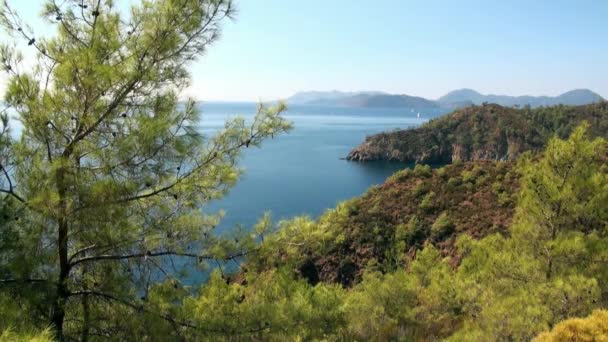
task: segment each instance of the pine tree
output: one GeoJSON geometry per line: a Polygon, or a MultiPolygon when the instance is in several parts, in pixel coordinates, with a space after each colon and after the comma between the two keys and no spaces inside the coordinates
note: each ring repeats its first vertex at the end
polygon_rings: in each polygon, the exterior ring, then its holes
{"type": "Polygon", "coordinates": [[[469,320],[461,333],[466,335],[474,332],[483,335],[482,339],[499,340],[503,339],[528,340],[566,318],[587,315],[594,309],[605,305],[608,254],[606,256],[608,217],[608,174],[605,167],[606,141],[600,138],[590,140],[587,131],[587,124],[576,128],[568,140],[552,138],[542,156],[532,157],[528,156],[520,161],[521,189],[513,223],[508,237],[494,235],[479,241],[463,236],[459,241],[461,253],[465,256],[458,270],[464,302],[469,320]]]}
{"type": "Polygon", "coordinates": [[[22,314],[40,327],[51,324],[57,339],[76,338],[87,340],[91,334],[107,334],[126,328],[119,323],[135,318],[153,317],[180,327],[191,327],[191,323],[174,319],[149,297],[150,284],[164,281],[171,284],[173,298],[184,292],[178,270],[192,259],[193,265],[205,260],[234,259],[247,253],[253,244],[253,238],[225,241],[212,236],[211,232],[219,217],[202,214],[201,207],[208,201],[221,197],[238,178],[237,160],[242,149],[260,145],[264,139],[286,131],[291,126],[279,115],[286,109],[282,104],[271,108],[260,105],[253,122],[237,119],[227,122],[224,129],[215,136],[204,136],[197,131],[200,120],[194,101],[178,102],[178,95],[189,83],[188,66],[219,38],[221,22],[235,13],[232,0],[143,0],[126,14],[116,9],[112,0],[84,0],[59,2],[49,0],[44,5],[43,16],[57,31],[50,39],[40,39],[7,4],[0,9],[0,20],[13,39],[27,43],[26,53],[37,54],[38,65],[27,70],[22,64],[21,54],[8,44],[0,46],[0,56],[9,81],[4,103],[24,125],[19,138],[13,139],[5,132],[10,123],[4,120],[0,141],[1,201],[12,208],[11,219],[2,223],[0,235],[13,237],[9,244],[3,241],[0,262],[0,290],[36,309],[22,314]]]}

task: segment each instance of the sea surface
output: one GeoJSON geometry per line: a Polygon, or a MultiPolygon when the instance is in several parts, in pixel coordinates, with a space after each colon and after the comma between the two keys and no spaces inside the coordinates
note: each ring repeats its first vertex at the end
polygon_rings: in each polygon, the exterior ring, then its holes
{"type": "MultiPolygon", "coordinates": [[[[294,124],[294,130],[265,141],[260,148],[244,149],[239,165],[245,172],[225,198],[207,204],[202,210],[211,213],[223,210],[226,214],[218,228],[217,233],[225,233],[239,225],[245,229],[253,226],[268,210],[275,222],[301,215],[316,217],[340,202],[363,194],[370,186],[383,183],[391,174],[410,165],[394,162],[370,162],[366,163],[350,162],[343,159],[351,150],[365,140],[366,136],[380,132],[417,126],[433,118],[446,113],[445,109],[372,108],[333,107],[294,105],[290,107],[284,116],[294,124]]],[[[212,135],[223,127],[226,120],[239,116],[252,119],[256,109],[256,103],[235,103],[203,102],[198,104],[202,117],[200,130],[207,135],[212,135]]],[[[19,120],[11,120],[13,136],[18,137],[22,129],[19,120]]]]}
{"type": "MultiPolygon", "coordinates": [[[[245,149],[239,165],[244,169],[244,174],[227,196],[206,206],[203,210],[209,212],[224,210],[226,214],[218,228],[219,233],[227,232],[239,225],[247,229],[256,223],[266,211],[270,211],[274,222],[300,215],[307,215],[314,218],[340,202],[362,194],[372,185],[383,183],[394,172],[411,165],[393,162],[380,162],[360,163],[343,160],[350,150],[363,142],[366,136],[384,131],[417,126],[445,112],[438,109],[416,110],[411,109],[377,108],[372,109],[336,107],[299,106],[289,106],[285,117],[294,123],[294,129],[288,133],[265,141],[260,148],[245,149]]],[[[203,133],[211,134],[221,128],[226,120],[239,115],[251,119],[256,107],[255,103],[201,103],[203,133]]]]}
{"type": "MultiPolygon", "coordinates": [[[[215,233],[228,234],[238,226],[247,231],[269,210],[274,222],[303,215],[315,218],[340,202],[363,194],[370,186],[382,183],[396,171],[413,165],[394,162],[370,162],[366,163],[350,162],[343,159],[351,150],[365,140],[366,136],[385,131],[415,127],[446,112],[440,109],[414,110],[410,109],[380,108],[366,109],[360,108],[305,106],[289,106],[285,117],[294,123],[294,129],[287,133],[265,141],[260,148],[244,149],[239,165],[244,171],[242,177],[224,198],[208,203],[202,210],[209,213],[215,213],[222,210],[226,213],[215,233]]],[[[256,103],[201,103],[202,120],[200,130],[207,135],[212,135],[222,128],[226,120],[239,116],[252,119],[256,109],[256,103]]],[[[195,271],[184,282],[195,285],[205,282],[210,273],[195,271]]],[[[21,133],[21,127],[16,120],[13,133],[17,138],[21,133]]],[[[177,270],[182,265],[190,265],[187,260],[176,260],[177,270]]],[[[234,270],[239,264],[226,263],[226,271],[234,270]]],[[[166,277],[159,272],[158,279],[166,277]]]]}

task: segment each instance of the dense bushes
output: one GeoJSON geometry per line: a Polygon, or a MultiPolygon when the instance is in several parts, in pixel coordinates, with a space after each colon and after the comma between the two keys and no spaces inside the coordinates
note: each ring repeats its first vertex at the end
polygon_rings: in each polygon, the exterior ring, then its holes
{"type": "Polygon", "coordinates": [[[499,162],[478,162],[455,164],[432,170],[427,165],[397,172],[385,184],[371,189],[361,197],[348,201],[329,211],[317,221],[301,218],[280,223],[278,233],[267,239],[262,255],[258,260],[251,262],[250,267],[256,264],[256,269],[263,269],[272,265],[278,260],[285,260],[302,274],[302,269],[322,281],[339,282],[347,286],[360,280],[367,265],[372,264],[380,271],[393,270],[397,263],[401,265],[408,260],[395,255],[412,255],[427,243],[432,241],[438,248],[443,256],[449,256],[455,261],[458,257],[454,244],[456,234],[467,233],[478,238],[496,232],[505,232],[510,223],[515,202],[509,200],[517,192],[519,175],[510,164],[499,162]],[[496,183],[501,185],[497,190],[496,183]]]}
{"type": "MultiPolygon", "coordinates": [[[[568,141],[553,139],[542,157],[525,157],[517,164],[486,163],[454,165],[420,176],[409,173],[372,190],[361,198],[343,203],[317,220],[298,218],[280,223],[277,232],[269,233],[270,217],[265,216],[255,230],[264,240],[238,275],[230,280],[218,268],[197,292],[185,287],[186,297],[176,297],[171,280],[156,284],[147,290],[147,309],[142,313],[146,326],[137,325],[142,320],[129,314],[142,308],[117,305],[106,307],[114,314],[109,322],[115,336],[143,339],[227,340],[374,340],[519,341],[530,340],[544,331],[553,330],[538,337],[539,342],[569,338],[584,341],[606,336],[605,312],[598,311],[585,320],[571,318],[584,317],[608,306],[608,174],[605,166],[606,142],[602,139],[588,140],[584,127],[576,130],[568,141]],[[495,228],[501,216],[493,215],[480,226],[480,219],[474,213],[487,211],[504,214],[506,209],[498,205],[495,192],[516,192],[516,206],[508,211],[507,229],[495,228]],[[437,211],[423,215],[411,190],[421,181],[429,181],[436,192],[437,211]],[[442,188],[440,180],[471,175],[476,174],[479,190],[442,188]],[[385,190],[398,186],[410,202],[401,201],[400,193],[384,197],[385,190]],[[382,211],[370,213],[370,208],[379,206],[382,211]],[[476,230],[463,228],[477,223],[476,230]]],[[[8,303],[0,312],[1,321],[9,327],[19,323],[18,309],[8,303]]],[[[19,328],[40,331],[45,328],[29,322],[19,328]]]]}
{"type": "Polygon", "coordinates": [[[443,239],[453,233],[455,227],[451,220],[446,212],[443,212],[435,221],[431,227],[431,239],[437,241],[443,239]]]}
{"type": "MultiPolygon", "coordinates": [[[[396,255],[394,250],[386,249],[394,260],[404,260],[402,264],[388,268],[390,259],[371,258],[363,268],[361,279],[347,284],[352,288],[345,290],[333,286],[329,291],[340,291],[334,298],[339,318],[330,334],[316,337],[332,340],[346,339],[363,340],[424,340],[445,339],[449,341],[490,340],[529,340],[541,332],[555,326],[554,332],[542,334],[537,340],[548,341],[566,339],[585,341],[600,336],[605,337],[607,327],[601,319],[606,314],[600,311],[585,320],[567,320],[572,317],[582,317],[608,305],[608,231],[608,175],[604,166],[606,144],[604,140],[587,140],[584,128],[579,128],[568,141],[552,140],[542,158],[523,158],[516,167],[521,180],[514,217],[507,234],[498,232],[478,240],[456,225],[456,212],[440,211],[429,226],[424,216],[411,215],[407,221],[397,224],[391,236],[372,228],[373,234],[394,240],[390,243],[382,239],[383,244],[402,247],[396,255]],[[444,238],[455,230],[459,233],[456,244],[459,263],[444,257],[444,238]]],[[[503,164],[464,164],[433,172],[432,179],[457,171],[461,178],[471,174],[489,178],[483,182],[490,193],[504,193],[506,187],[496,185],[495,179],[510,180],[515,173],[503,164]]],[[[353,224],[349,216],[365,214],[366,196],[377,196],[382,187],[358,200],[354,200],[325,215],[316,226],[340,230],[325,234],[317,232],[311,236],[341,237],[339,241],[354,241],[347,225],[328,225],[328,217],[340,218],[342,224],[353,224]],[[354,212],[344,207],[357,208],[354,212]]],[[[294,245],[297,240],[290,239],[286,229],[268,240],[275,249],[278,244],[294,245]]],[[[405,182],[411,190],[420,179],[409,172],[406,178],[402,172],[397,179],[393,179],[388,183],[405,182]]],[[[327,247],[339,240],[330,238],[320,245],[324,252],[334,252],[336,247],[327,247]]],[[[305,254],[289,252],[291,262],[302,259],[305,254]]],[[[349,246],[359,253],[370,245],[349,246]]],[[[307,221],[306,231],[316,224],[307,221]]],[[[392,207],[381,201],[386,211],[392,207]]],[[[315,288],[327,286],[320,282],[315,288]]]]}

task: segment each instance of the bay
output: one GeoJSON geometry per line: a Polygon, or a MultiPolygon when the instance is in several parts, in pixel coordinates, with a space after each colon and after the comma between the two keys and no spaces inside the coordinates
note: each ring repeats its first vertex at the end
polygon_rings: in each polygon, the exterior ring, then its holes
{"type": "MultiPolygon", "coordinates": [[[[394,172],[409,165],[395,162],[376,162],[360,163],[343,160],[350,150],[363,142],[366,136],[384,131],[418,126],[432,118],[445,113],[442,109],[376,108],[323,107],[321,106],[289,106],[285,117],[294,123],[294,129],[288,133],[265,141],[260,149],[256,148],[245,149],[239,165],[245,171],[239,181],[226,197],[209,204],[203,211],[210,212],[224,210],[226,214],[218,228],[218,233],[226,232],[240,224],[246,229],[254,225],[266,211],[270,211],[275,222],[300,215],[316,217],[340,202],[362,194],[372,185],[381,184],[394,172]]],[[[208,135],[221,128],[226,120],[238,115],[250,119],[255,111],[255,103],[200,103],[200,109],[203,117],[201,129],[208,135]]]]}

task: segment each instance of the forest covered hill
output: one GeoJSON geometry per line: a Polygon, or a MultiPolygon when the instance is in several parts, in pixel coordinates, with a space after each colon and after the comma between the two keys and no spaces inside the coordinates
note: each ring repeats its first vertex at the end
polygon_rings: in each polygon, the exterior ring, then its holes
{"type": "Polygon", "coordinates": [[[608,137],[608,102],[582,106],[561,106],[519,109],[492,104],[487,104],[461,109],[431,121],[417,128],[382,133],[368,137],[364,142],[349,153],[347,159],[357,161],[390,160],[412,162],[444,164],[455,161],[486,160],[513,160],[526,151],[541,151],[553,135],[563,138],[567,137],[577,125],[584,121],[590,122],[590,135],[608,137]]]}
{"type": "MultiPolygon", "coordinates": [[[[402,260],[397,260],[404,251],[412,258],[417,250],[428,244],[436,245],[444,256],[449,257],[456,263],[458,259],[455,245],[458,235],[467,234],[478,239],[493,233],[506,233],[512,217],[519,185],[519,176],[512,163],[485,161],[460,163],[433,170],[428,166],[419,165],[414,169],[405,169],[395,174],[383,184],[370,189],[362,196],[342,203],[337,209],[329,211],[315,223],[310,222],[311,229],[324,232],[317,239],[313,233],[300,247],[287,246],[283,248],[279,245],[272,249],[272,253],[257,261],[264,260],[263,265],[248,265],[259,270],[264,269],[276,262],[288,262],[304,278],[314,285],[320,281],[335,283],[350,286],[361,281],[364,272],[372,262],[375,269],[385,272],[395,268],[402,260]]],[[[277,234],[288,235],[303,227],[303,222],[294,221],[283,223],[277,234]]]]}
{"type": "MultiPolygon", "coordinates": [[[[539,333],[554,329],[539,336],[537,341],[560,341],[569,336],[601,337],[606,335],[608,327],[601,319],[608,300],[606,238],[608,176],[606,172],[606,140],[589,138],[588,125],[584,124],[573,131],[568,140],[552,138],[543,151],[523,154],[517,162],[485,161],[459,162],[432,170],[428,165],[398,172],[383,185],[371,189],[361,197],[343,203],[316,220],[302,217],[280,223],[277,232],[265,237],[258,253],[251,257],[232,286],[245,289],[258,286],[257,276],[284,272],[315,289],[311,301],[330,298],[341,304],[336,311],[323,312],[334,317],[328,338],[363,340],[461,341],[482,340],[531,340],[539,333]],[[335,335],[339,319],[345,319],[343,329],[335,335]],[[343,290],[334,290],[337,282],[343,290]]],[[[330,307],[314,306],[320,310],[336,310],[336,302],[330,307]]]]}

